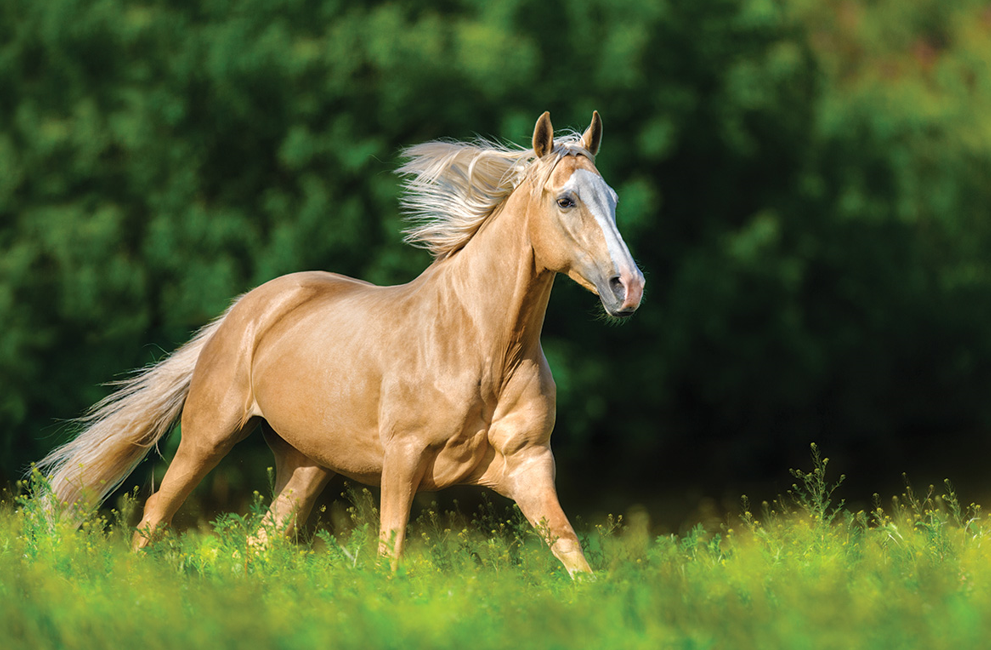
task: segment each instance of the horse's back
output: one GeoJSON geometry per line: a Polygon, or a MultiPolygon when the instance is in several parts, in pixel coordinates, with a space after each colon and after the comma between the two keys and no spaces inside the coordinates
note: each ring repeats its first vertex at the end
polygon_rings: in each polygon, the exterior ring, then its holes
{"type": "Polygon", "coordinates": [[[271,328],[279,325],[294,313],[312,306],[325,304],[350,293],[376,288],[367,282],[338,274],[320,271],[307,271],[280,276],[261,285],[241,297],[231,310],[228,319],[232,329],[250,325],[254,339],[262,338],[271,328]]]}
{"type": "Polygon", "coordinates": [[[284,275],[271,280],[257,287],[243,296],[238,304],[245,303],[245,307],[252,307],[257,304],[276,303],[286,306],[324,297],[328,298],[340,293],[358,289],[372,288],[376,286],[368,282],[340,274],[323,271],[306,271],[284,275]]]}

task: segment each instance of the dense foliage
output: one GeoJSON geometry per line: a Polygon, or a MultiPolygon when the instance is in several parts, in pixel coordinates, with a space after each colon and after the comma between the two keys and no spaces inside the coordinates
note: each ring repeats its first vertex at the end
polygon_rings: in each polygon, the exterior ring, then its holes
{"type": "Polygon", "coordinates": [[[930,455],[934,433],[950,441],[991,427],[991,274],[986,251],[991,250],[991,14],[984,2],[808,0],[672,0],[365,2],[282,0],[9,0],[0,5],[0,350],[0,476],[12,477],[57,441],[55,419],[75,416],[106,392],[98,385],[173,348],[245,290],[287,271],[324,268],[387,283],[407,281],[429,262],[425,253],[401,245],[395,169],[400,147],[437,137],[466,138],[479,133],[526,143],[537,115],[549,109],[557,126],[584,127],[594,107],[604,115],[605,137],[598,167],[620,194],[619,223],[648,280],[642,313],[622,328],[603,328],[589,295],[561,280],[547,319],[545,346],[559,383],[558,451],[565,490],[593,489],[576,483],[603,464],[627,486],[649,486],[659,471],[683,481],[677,465],[721,477],[750,472],[815,436],[843,454],[857,440],[865,463],[883,446],[897,463],[901,440],[930,455]]]}

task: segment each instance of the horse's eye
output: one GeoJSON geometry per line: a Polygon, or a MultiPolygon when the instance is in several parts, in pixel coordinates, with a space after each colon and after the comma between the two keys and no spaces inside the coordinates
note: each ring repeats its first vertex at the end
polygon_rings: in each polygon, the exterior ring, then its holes
{"type": "Polygon", "coordinates": [[[569,197],[564,197],[559,199],[558,199],[557,203],[560,208],[565,209],[571,208],[575,206],[574,200],[569,197]]]}

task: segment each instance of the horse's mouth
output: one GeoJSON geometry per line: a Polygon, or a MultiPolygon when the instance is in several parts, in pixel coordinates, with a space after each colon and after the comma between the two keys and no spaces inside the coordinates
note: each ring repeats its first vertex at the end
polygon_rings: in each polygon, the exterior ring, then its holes
{"type": "Polygon", "coordinates": [[[619,309],[611,309],[603,304],[606,313],[609,317],[617,319],[626,319],[632,316],[637,310],[637,308],[619,309]]]}

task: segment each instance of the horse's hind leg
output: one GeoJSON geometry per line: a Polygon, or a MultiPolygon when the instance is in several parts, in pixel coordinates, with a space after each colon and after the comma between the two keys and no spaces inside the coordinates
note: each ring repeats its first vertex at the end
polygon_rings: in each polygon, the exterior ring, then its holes
{"type": "Polygon", "coordinates": [[[320,466],[290,445],[265,423],[261,427],[266,441],[275,455],[276,467],[275,497],[258,531],[248,542],[255,546],[264,546],[272,534],[292,535],[297,527],[303,524],[308,517],[317,498],[334,474],[332,471],[320,466]]]}
{"type": "Polygon", "coordinates": [[[230,413],[225,418],[213,410],[205,411],[188,401],[182,417],[182,437],[176,454],[169,466],[158,491],[147,500],[142,519],[132,539],[132,548],[139,549],[145,547],[152,541],[159,528],[170,524],[173,516],[192,491],[231,449],[234,445],[245,437],[258,423],[254,418],[245,423],[241,414],[230,413]]]}

